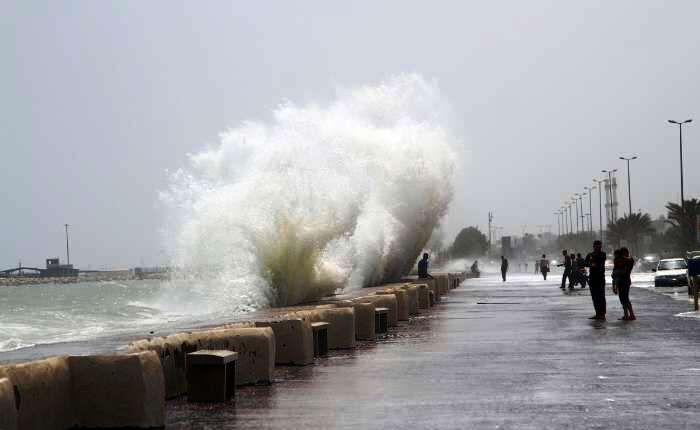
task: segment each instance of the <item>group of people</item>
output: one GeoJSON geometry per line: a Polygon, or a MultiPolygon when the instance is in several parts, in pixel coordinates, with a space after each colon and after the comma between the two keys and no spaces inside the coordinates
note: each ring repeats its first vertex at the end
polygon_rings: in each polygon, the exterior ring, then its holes
{"type": "MultiPolygon", "coordinates": [[[[605,264],[607,256],[602,250],[602,241],[596,240],[593,245],[593,252],[589,253],[584,260],[580,254],[568,254],[567,250],[563,250],[564,262],[558,265],[564,267],[562,278],[561,289],[565,289],[567,279],[569,279],[569,288],[573,289],[578,282],[585,289],[586,280],[589,285],[595,313],[590,319],[599,320],[606,320],[605,277],[605,264]],[[587,267],[589,272],[587,278],[585,272],[587,267]]],[[[629,297],[631,285],[631,273],[635,263],[631,256],[628,248],[624,247],[614,251],[612,279],[613,292],[618,295],[624,314],[619,320],[631,321],[636,319],[629,297]]]]}
{"type": "Polygon", "coordinates": [[[567,250],[562,250],[563,262],[557,265],[559,267],[564,267],[564,272],[562,278],[561,288],[562,290],[566,289],[566,281],[569,281],[568,289],[574,289],[576,285],[580,285],[582,289],[585,288],[588,281],[588,278],[586,272],[587,265],[585,260],[580,253],[573,253],[569,254],[567,250]]]}
{"type": "MultiPolygon", "coordinates": [[[[560,289],[565,290],[567,278],[569,282],[568,289],[574,289],[579,283],[584,288],[589,285],[595,313],[590,319],[599,320],[606,320],[605,273],[606,253],[602,251],[602,241],[596,240],[593,244],[593,251],[584,258],[580,253],[573,253],[569,254],[567,250],[562,250],[563,262],[557,267],[564,267],[560,289]],[[585,274],[588,268],[588,275],[585,274]]],[[[620,320],[630,321],[636,319],[629,297],[631,282],[631,275],[635,262],[631,256],[628,248],[623,247],[614,251],[612,279],[613,291],[618,296],[623,308],[624,316],[620,320]]],[[[551,265],[544,253],[536,263],[536,271],[540,271],[545,281],[551,265]]],[[[428,272],[428,254],[424,253],[422,259],[418,264],[418,278],[433,278],[428,272]]],[[[505,283],[509,266],[508,258],[501,256],[501,272],[503,281],[505,283]]],[[[471,267],[471,272],[478,273],[478,263],[476,260],[471,267]]]]}

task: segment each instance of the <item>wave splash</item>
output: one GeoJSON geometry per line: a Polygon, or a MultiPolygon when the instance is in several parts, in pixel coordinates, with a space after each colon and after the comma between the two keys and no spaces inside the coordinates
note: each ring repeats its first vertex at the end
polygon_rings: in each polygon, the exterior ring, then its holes
{"type": "Polygon", "coordinates": [[[436,84],[415,75],[401,75],[375,86],[361,86],[339,91],[336,99],[327,106],[283,104],[274,110],[271,122],[249,121],[221,134],[219,146],[191,155],[188,167],[172,173],[169,188],[160,195],[170,214],[165,230],[174,266],[185,268],[189,276],[211,278],[206,284],[207,292],[215,304],[241,310],[295,304],[312,300],[344,287],[357,288],[395,280],[408,272],[448,208],[452,195],[452,182],[456,159],[447,123],[449,109],[436,84]]]}

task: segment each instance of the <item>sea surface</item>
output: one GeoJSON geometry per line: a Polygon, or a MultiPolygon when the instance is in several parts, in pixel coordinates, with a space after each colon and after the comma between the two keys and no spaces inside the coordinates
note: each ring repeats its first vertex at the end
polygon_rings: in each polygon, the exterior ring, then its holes
{"type": "Polygon", "coordinates": [[[184,288],[159,280],[132,281],[89,282],[70,284],[46,284],[0,287],[0,362],[34,355],[31,350],[41,347],[107,338],[166,334],[178,328],[191,328],[232,316],[207,301],[200,289],[184,288]]]}

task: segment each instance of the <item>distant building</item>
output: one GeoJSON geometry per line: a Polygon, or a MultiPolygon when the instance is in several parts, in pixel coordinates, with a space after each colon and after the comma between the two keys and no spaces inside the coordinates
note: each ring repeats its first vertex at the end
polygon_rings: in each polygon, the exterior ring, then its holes
{"type": "Polygon", "coordinates": [[[41,274],[41,276],[48,277],[71,277],[79,275],[79,270],[74,268],[72,264],[60,264],[60,258],[50,258],[46,260],[46,268],[41,274]]]}

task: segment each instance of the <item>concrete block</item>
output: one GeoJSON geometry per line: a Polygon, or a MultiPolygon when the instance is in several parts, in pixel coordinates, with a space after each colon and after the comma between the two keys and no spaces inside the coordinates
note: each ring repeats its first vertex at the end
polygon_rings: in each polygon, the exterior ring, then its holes
{"type": "Polygon", "coordinates": [[[375,332],[378,334],[383,334],[388,332],[388,308],[382,307],[377,307],[375,310],[375,332]]]}
{"type": "Polygon", "coordinates": [[[238,375],[236,381],[237,385],[244,385],[262,383],[268,384],[272,382],[276,355],[276,337],[272,329],[267,327],[251,327],[247,328],[217,329],[192,333],[197,350],[205,349],[214,350],[230,350],[238,353],[237,361],[238,375]]]}
{"type": "Polygon", "coordinates": [[[356,301],[363,302],[370,302],[374,303],[376,307],[384,307],[388,308],[388,321],[389,327],[394,327],[398,325],[398,303],[395,294],[386,295],[376,295],[366,296],[356,299],[356,301]]]}
{"type": "Polygon", "coordinates": [[[312,325],[314,349],[314,357],[319,357],[326,356],[328,352],[328,328],[329,324],[326,322],[315,322],[310,325],[312,325]]]}
{"type": "Polygon", "coordinates": [[[355,336],[356,340],[373,340],[376,338],[375,329],[375,304],[370,302],[363,303],[355,301],[343,301],[336,304],[340,307],[350,307],[354,308],[355,318],[355,336]]]}
{"type": "Polygon", "coordinates": [[[313,332],[311,326],[311,321],[296,317],[291,317],[284,319],[280,319],[265,321],[256,321],[257,327],[269,327],[274,332],[275,346],[275,356],[274,363],[279,364],[306,365],[313,363],[313,332]]]}
{"type": "Polygon", "coordinates": [[[329,349],[348,349],[356,347],[355,332],[355,320],[354,307],[339,307],[335,306],[332,308],[323,307],[319,309],[293,313],[296,315],[311,322],[326,322],[329,324],[328,329],[328,345],[329,349]]]}
{"type": "Polygon", "coordinates": [[[209,403],[224,402],[235,395],[238,353],[226,350],[201,350],[187,354],[188,402],[205,402],[209,403]]]}
{"type": "Polygon", "coordinates": [[[409,321],[409,300],[408,293],[404,290],[400,288],[393,288],[386,290],[377,292],[376,295],[395,295],[397,302],[397,317],[398,321],[409,321]]]}
{"type": "MultiPolygon", "coordinates": [[[[134,342],[129,345],[128,351],[132,353],[151,350],[156,352],[159,356],[165,380],[165,392],[168,399],[187,394],[186,361],[186,354],[202,349],[228,349],[239,353],[238,363],[239,373],[237,380],[238,385],[261,383],[271,383],[273,377],[275,358],[275,340],[272,330],[252,327],[246,324],[241,328],[228,328],[189,333],[183,333],[134,342]]],[[[242,327],[238,323],[232,327],[242,327]]]]}
{"type": "Polygon", "coordinates": [[[72,406],[71,374],[67,357],[53,357],[47,359],[13,365],[0,366],[0,378],[8,378],[13,386],[13,391],[17,404],[17,428],[25,430],[63,430],[75,426],[75,419],[72,406]]]}
{"type": "Polygon", "coordinates": [[[430,290],[428,285],[424,284],[419,284],[415,286],[417,286],[418,298],[418,306],[419,312],[424,311],[430,308],[431,304],[430,303],[430,290]]]}
{"type": "Polygon", "coordinates": [[[17,430],[17,426],[18,416],[13,385],[9,379],[5,378],[0,378],[0,430],[17,430]]]}
{"type": "Polygon", "coordinates": [[[408,304],[408,311],[409,315],[415,315],[419,313],[418,306],[418,286],[410,284],[407,284],[401,287],[401,289],[406,292],[408,304]]]}
{"type": "Polygon", "coordinates": [[[134,354],[119,355],[73,356],[68,358],[72,377],[72,393],[73,405],[77,426],[92,428],[144,428],[163,427],[165,423],[165,389],[162,369],[158,355],[153,351],[134,354]]]}
{"type": "Polygon", "coordinates": [[[448,274],[436,274],[435,277],[436,289],[439,295],[444,296],[449,293],[449,289],[448,274]]]}
{"type": "Polygon", "coordinates": [[[148,351],[153,351],[157,353],[159,357],[165,381],[165,394],[167,399],[174,398],[186,394],[187,390],[186,369],[186,354],[197,350],[198,348],[192,337],[191,333],[181,333],[168,336],[152,338],[131,343],[128,347],[128,352],[133,353],[148,351]]]}

